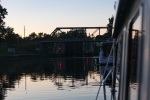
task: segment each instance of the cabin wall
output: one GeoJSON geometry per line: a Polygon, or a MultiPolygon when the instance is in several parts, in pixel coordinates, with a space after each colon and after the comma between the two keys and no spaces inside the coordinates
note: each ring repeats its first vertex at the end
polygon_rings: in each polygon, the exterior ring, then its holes
{"type": "Polygon", "coordinates": [[[142,39],[142,45],[141,49],[142,47],[141,62],[141,68],[142,66],[141,70],[142,68],[141,72],[142,71],[140,87],[140,91],[139,96],[140,94],[140,100],[150,100],[150,94],[149,96],[150,90],[150,85],[149,87],[150,81],[150,0],[145,0],[143,8],[143,24],[142,39]]]}
{"type": "Polygon", "coordinates": [[[138,90],[136,95],[135,93],[135,97],[134,100],[150,100],[150,94],[149,96],[150,90],[149,86],[150,80],[150,58],[150,0],[135,0],[134,6],[132,8],[130,13],[127,17],[122,26],[122,28],[117,38],[117,44],[120,43],[122,43],[121,69],[120,71],[121,71],[120,77],[121,81],[119,84],[119,100],[130,100],[130,94],[128,94],[129,90],[129,84],[130,86],[129,80],[130,82],[131,75],[129,75],[131,72],[131,67],[130,63],[132,62],[128,61],[131,59],[131,48],[129,47],[133,46],[131,44],[132,42],[130,38],[132,37],[131,34],[131,28],[132,28],[134,23],[133,23],[138,17],[136,16],[140,16],[141,18],[141,27],[138,37],[138,43],[137,62],[137,82],[138,90]]]}

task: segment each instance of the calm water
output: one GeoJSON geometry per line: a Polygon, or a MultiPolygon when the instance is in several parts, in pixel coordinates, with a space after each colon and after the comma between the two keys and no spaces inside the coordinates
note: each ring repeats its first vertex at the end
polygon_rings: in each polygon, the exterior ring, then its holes
{"type": "MultiPolygon", "coordinates": [[[[0,100],[95,100],[97,92],[99,87],[100,77],[98,70],[99,70],[97,65],[96,67],[96,59],[94,58],[59,58],[55,59],[44,59],[33,61],[24,61],[10,62],[0,63],[0,88],[1,86],[0,95],[0,100]]],[[[103,100],[103,92],[102,87],[101,89],[98,100],[103,100]]],[[[107,97],[109,100],[110,94],[110,89],[111,88],[107,87],[107,97]]]]}

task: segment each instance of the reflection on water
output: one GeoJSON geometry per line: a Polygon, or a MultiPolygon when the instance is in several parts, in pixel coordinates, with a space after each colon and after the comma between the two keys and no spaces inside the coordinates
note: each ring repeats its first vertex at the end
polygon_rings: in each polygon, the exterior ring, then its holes
{"type": "MultiPolygon", "coordinates": [[[[59,58],[55,59],[42,59],[39,61],[23,61],[7,63],[0,63],[0,99],[3,100],[56,100],[86,100],[91,100],[95,99],[98,89],[99,85],[100,77],[98,73],[98,66],[96,65],[97,59],[93,58],[59,58]]],[[[99,97],[103,99],[103,94],[101,93],[99,97]]]]}

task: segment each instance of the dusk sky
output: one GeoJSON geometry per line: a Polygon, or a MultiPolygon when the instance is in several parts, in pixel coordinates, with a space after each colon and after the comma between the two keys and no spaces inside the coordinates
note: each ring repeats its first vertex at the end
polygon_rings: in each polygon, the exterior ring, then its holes
{"type": "Polygon", "coordinates": [[[40,33],[38,32],[43,32],[49,34],[57,27],[82,27],[86,26],[92,27],[101,26],[105,26],[109,23],[108,18],[113,17],[111,16],[115,14],[114,5],[115,1],[119,1],[117,0],[1,0],[1,3],[3,7],[7,9],[8,13],[5,20],[7,26],[13,27],[15,32],[22,36],[23,36],[23,32],[24,26],[25,24],[26,30],[26,36],[33,32],[40,33]]]}

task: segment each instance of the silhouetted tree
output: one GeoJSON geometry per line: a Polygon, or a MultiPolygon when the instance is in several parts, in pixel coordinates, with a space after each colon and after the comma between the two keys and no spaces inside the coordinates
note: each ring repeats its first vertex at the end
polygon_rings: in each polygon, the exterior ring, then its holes
{"type": "Polygon", "coordinates": [[[97,35],[95,38],[95,40],[103,40],[103,35],[97,35]]]}
{"type": "Polygon", "coordinates": [[[6,8],[2,8],[4,7],[0,4],[0,43],[5,40],[4,39],[5,27],[5,22],[3,21],[5,17],[8,13],[6,8]]]}
{"type": "Polygon", "coordinates": [[[38,33],[38,36],[36,37],[41,38],[44,36],[43,32],[38,33]]]}
{"type": "Polygon", "coordinates": [[[43,41],[44,40],[46,41],[53,40],[54,36],[53,38],[51,35],[44,33],[43,37],[43,41]]]}
{"type": "Polygon", "coordinates": [[[112,34],[113,22],[114,18],[113,15],[112,17],[107,20],[109,20],[109,24],[107,24],[107,34],[108,32],[111,36],[112,34]]]}
{"type": "Polygon", "coordinates": [[[32,40],[36,38],[37,38],[37,34],[34,32],[32,32],[29,36],[30,39],[32,40]]]}
{"type": "Polygon", "coordinates": [[[109,23],[107,25],[107,32],[103,35],[103,39],[111,38],[112,36],[113,23],[114,17],[113,16],[107,20],[109,20],[109,23]]]}
{"type": "Polygon", "coordinates": [[[0,4],[0,33],[2,33],[4,29],[5,22],[3,21],[5,17],[8,13],[6,8],[2,8],[4,7],[0,4]]]}
{"type": "Polygon", "coordinates": [[[16,34],[14,33],[14,29],[8,26],[5,30],[6,30],[5,33],[6,31],[4,38],[6,40],[7,44],[14,44],[18,42],[21,38],[22,37],[18,34],[16,34]]]}
{"type": "Polygon", "coordinates": [[[69,39],[85,39],[87,37],[86,32],[84,29],[79,29],[81,30],[70,30],[70,31],[66,33],[66,37],[69,39]]]}

